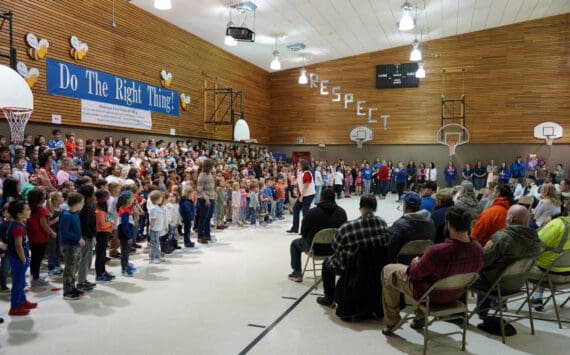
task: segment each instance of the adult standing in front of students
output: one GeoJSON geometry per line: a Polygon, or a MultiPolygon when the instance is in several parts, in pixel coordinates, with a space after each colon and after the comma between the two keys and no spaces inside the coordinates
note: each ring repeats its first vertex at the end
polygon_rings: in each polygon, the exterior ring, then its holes
{"type": "Polygon", "coordinates": [[[310,168],[310,165],[308,161],[301,159],[297,164],[297,174],[296,176],[298,197],[293,208],[293,226],[286,232],[291,233],[299,233],[299,228],[300,214],[302,211],[303,217],[307,213],[314,199],[316,193],[314,181],[310,168]]]}
{"type": "Polygon", "coordinates": [[[206,244],[211,240],[210,227],[210,223],[215,207],[215,201],[216,197],[214,176],[212,172],[214,163],[213,160],[208,159],[203,161],[201,171],[198,176],[197,181],[197,195],[198,193],[197,207],[199,212],[198,223],[198,243],[206,244]]]}

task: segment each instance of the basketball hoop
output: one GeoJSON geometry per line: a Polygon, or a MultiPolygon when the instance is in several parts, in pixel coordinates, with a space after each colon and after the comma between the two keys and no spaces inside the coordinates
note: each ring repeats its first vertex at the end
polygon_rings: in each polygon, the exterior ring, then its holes
{"type": "Polygon", "coordinates": [[[445,145],[449,147],[449,155],[451,156],[455,155],[455,153],[457,146],[465,144],[469,142],[470,136],[469,132],[467,128],[459,124],[448,124],[443,126],[437,131],[436,136],[436,142],[440,144],[445,145]]]}
{"type": "Polygon", "coordinates": [[[24,130],[28,121],[33,110],[26,108],[5,107],[0,109],[3,113],[9,124],[11,133],[11,141],[14,143],[21,144],[24,140],[24,130]]]}

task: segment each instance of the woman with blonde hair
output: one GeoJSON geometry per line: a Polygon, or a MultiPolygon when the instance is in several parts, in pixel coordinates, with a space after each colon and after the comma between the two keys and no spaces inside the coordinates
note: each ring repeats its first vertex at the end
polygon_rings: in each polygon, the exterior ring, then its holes
{"type": "Polygon", "coordinates": [[[534,217],[529,226],[534,229],[538,229],[548,222],[554,216],[561,212],[561,202],[558,196],[556,189],[553,184],[545,183],[540,188],[541,199],[538,203],[534,211],[534,217]]]}

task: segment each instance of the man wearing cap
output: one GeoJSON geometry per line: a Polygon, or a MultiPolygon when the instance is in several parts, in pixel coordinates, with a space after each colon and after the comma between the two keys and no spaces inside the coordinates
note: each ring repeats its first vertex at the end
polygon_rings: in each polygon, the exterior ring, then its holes
{"type": "Polygon", "coordinates": [[[450,207],[454,205],[452,194],[452,188],[443,188],[438,191],[435,198],[436,202],[434,210],[431,215],[431,218],[434,223],[435,227],[435,235],[433,240],[435,244],[444,242],[446,237],[445,228],[445,215],[447,211],[450,207]]]}
{"type": "Polygon", "coordinates": [[[462,207],[466,209],[470,213],[472,220],[472,225],[474,225],[478,217],[482,210],[475,196],[474,185],[469,181],[463,181],[460,186],[458,193],[458,197],[455,203],[456,206],[462,207]]]}
{"type": "Polygon", "coordinates": [[[420,188],[421,201],[420,210],[425,209],[431,213],[433,210],[436,202],[432,195],[437,189],[436,183],[432,181],[428,181],[421,185],[420,188]]]}
{"type": "Polygon", "coordinates": [[[431,218],[430,212],[426,210],[420,210],[421,202],[420,196],[414,192],[410,192],[403,197],[403,216],[396,221],[388,230],[388,259],[392,262],[400,262],[408,265],[412,258],[403,258],[397,261],[397,256],[401,249],[407,242],[415,240],[433,240],[435,235],[435,225],[431,218]]]}

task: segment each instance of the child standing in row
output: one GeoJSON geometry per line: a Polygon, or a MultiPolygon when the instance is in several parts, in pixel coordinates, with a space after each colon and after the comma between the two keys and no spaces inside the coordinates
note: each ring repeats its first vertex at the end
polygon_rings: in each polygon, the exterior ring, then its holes
{"type": "Polygon", "coordinates": [[[28,240],[25,223],[28,219],[31,212],[28,205],[22,200],[11,201],[8,207],[8,212],[13,220],[8,230],[8,252],[10,263],[12,276],[11,305],[9,315],[14,316],[26,315],[33,309],[37,307],[37,303],[33,303],[28,301],[25,294],[25,274],[30,262],[29,253],[30,253],[28,240]]]}
{"type": "Polygon", "coordinates": [[[123,191],[117,199],[117,209],[119,218],[118,233],[118,237],[120,242],[121,252],[121,261],[122,275],[128,277],[134,276],[135,268],[129,262],[130,242],[133,237],[131,233],[133,224],[134,226],[133,217],[132,206],[134,202],[134,197],[132,193],[128,191],[123,191]]]}
{"type": "Polygon", "coordinates": [[[49,285],[49,281],[40,278],[40,267],[50,238],[56,238],[57,234],[53,231],[49,225],[49,211],[44,207],[45,199],[45,195],[42,189],[38,188],[34,188],[28,192],[28,202],[31,213],[26,226],[28,235],[30,239],[31,260],[30,261],[30,272],[32,277],[31,286],[45,286],[49,285]]]}
{"type": "Polygon", "coordinates": [[[225,187],[226,183],[224,177],[218,177],[216,180],[216,222],[217,220],[216,227],[218,229],[222,229],[226,228],[224,221],[225,208],[226,202],[226,196],[225,187]]]}
{"type": "Polygon", "coordinates": [[[239,183],[236,180],[232,185],[232,197],[231,201],[232,205],[232,223],[241,227],[243,224],[240,217],[241,217],[240,209],[241,207],[241,196],[239,183]]]}
{"type": "Polygon", "coordinates": [[[154,190],[149,194],[149,198],[152,204],[150,205],[149,212],[149,242],[150,246],[149,251],[149,263],[153,264],[161,262],[161,257],[159,245],[160,245],[159,239],[163,230],[163,227],[166,222],[164,212],[161,206],[163,203],[164,198],[162,192],[158,190],[154,190]]]}
{"type": "Polygon", "coordinates": [[[47,202],[47,207],[49,214],[49,225],[56,233],[56,237],[49,239],[46,252],[48,261],[48,273],[53,276],[63,274],[63,269],[60,265],[61,254],[59,232],[59,219],[61,212],[61,205],[65,202],[62,193],[58,191],[50,192],[47,202]]]}
{"type": "Polygon", "coordinates": [[[167,222],[167,241],[172,251],[175,249],[179,249],[178,244],[178,226],[180,223],[180,217],[179,208],[178,197],[176,193],[169,193],[167,202],[164,206],[166,222],[167,222]]]}
{"type": "Polygon", "coordinates": [[[88,281],[87,276],[92,264],[93,250],[97,232],[96,230],[95,193],[93,185],[83,185],[78,188],[77,192],[84,196],[84,205],[80,213],[81,232],[85,245],[81,248],[79,258],[77,272],[77,283],[76,287],[80,290],[85,291],[92,291],[96,286],[96,284],[88,281]]]}
{"type": "Polygon", "coordinates": [[[75,279],[80,250],[86,243],[81,237],[81,227],[79,213],[83,207],[84,199],[80,193],[69,193],[67,200],[68,210],[62,210],[59,223],[59,232],[61,243],[61,249],[65,266],[63,274],[63,299],[76,300],[83,296],[85,292],[76,288],[75,279]]]}
{"type": "Polygon", "coordinates": [[[192,198],[194,191],[192,184],[187,184],[183,191],[183,195],[180,200],[179,205],[179,213],[182,220],[184,229],[183,233],[184,243],[185,247],[192,248],[196,245],[190,239],[192,227],[192,222],[195,217],[195,206],[192,198]]]}
{"type": "Polygon", "coordinates": [[[108,282],[113,280],[114,276],[106,272],[105,264],[106,260],[106,251],[109,239],[113,230],[114,222],[111,216],[108,212],[108,207],[107,203],[110,197],[109,191],[103,190],[98,190],[95,195],[96,199],[96,258],[95,262],[96,278],[96,282],[108,282]]]}
{"type": "Polygon", "coordinates": [[[251,225],[254,226],[256,225],[257,213],[260,207],[260,203],[258,189],[259,186],[257,181],[255,181],[251,184],[250,188],[249,197],[249,209],[251,225]]]}
{"type": "Polygon", "coordinates": [[[287,186],[283,178],[278,178],[276,186],[277,200],[276,212],[276,216],[279,220],[283,220],[285,218],[283,215],[283,210],[286,197],[286,192],[287,186]]]}

